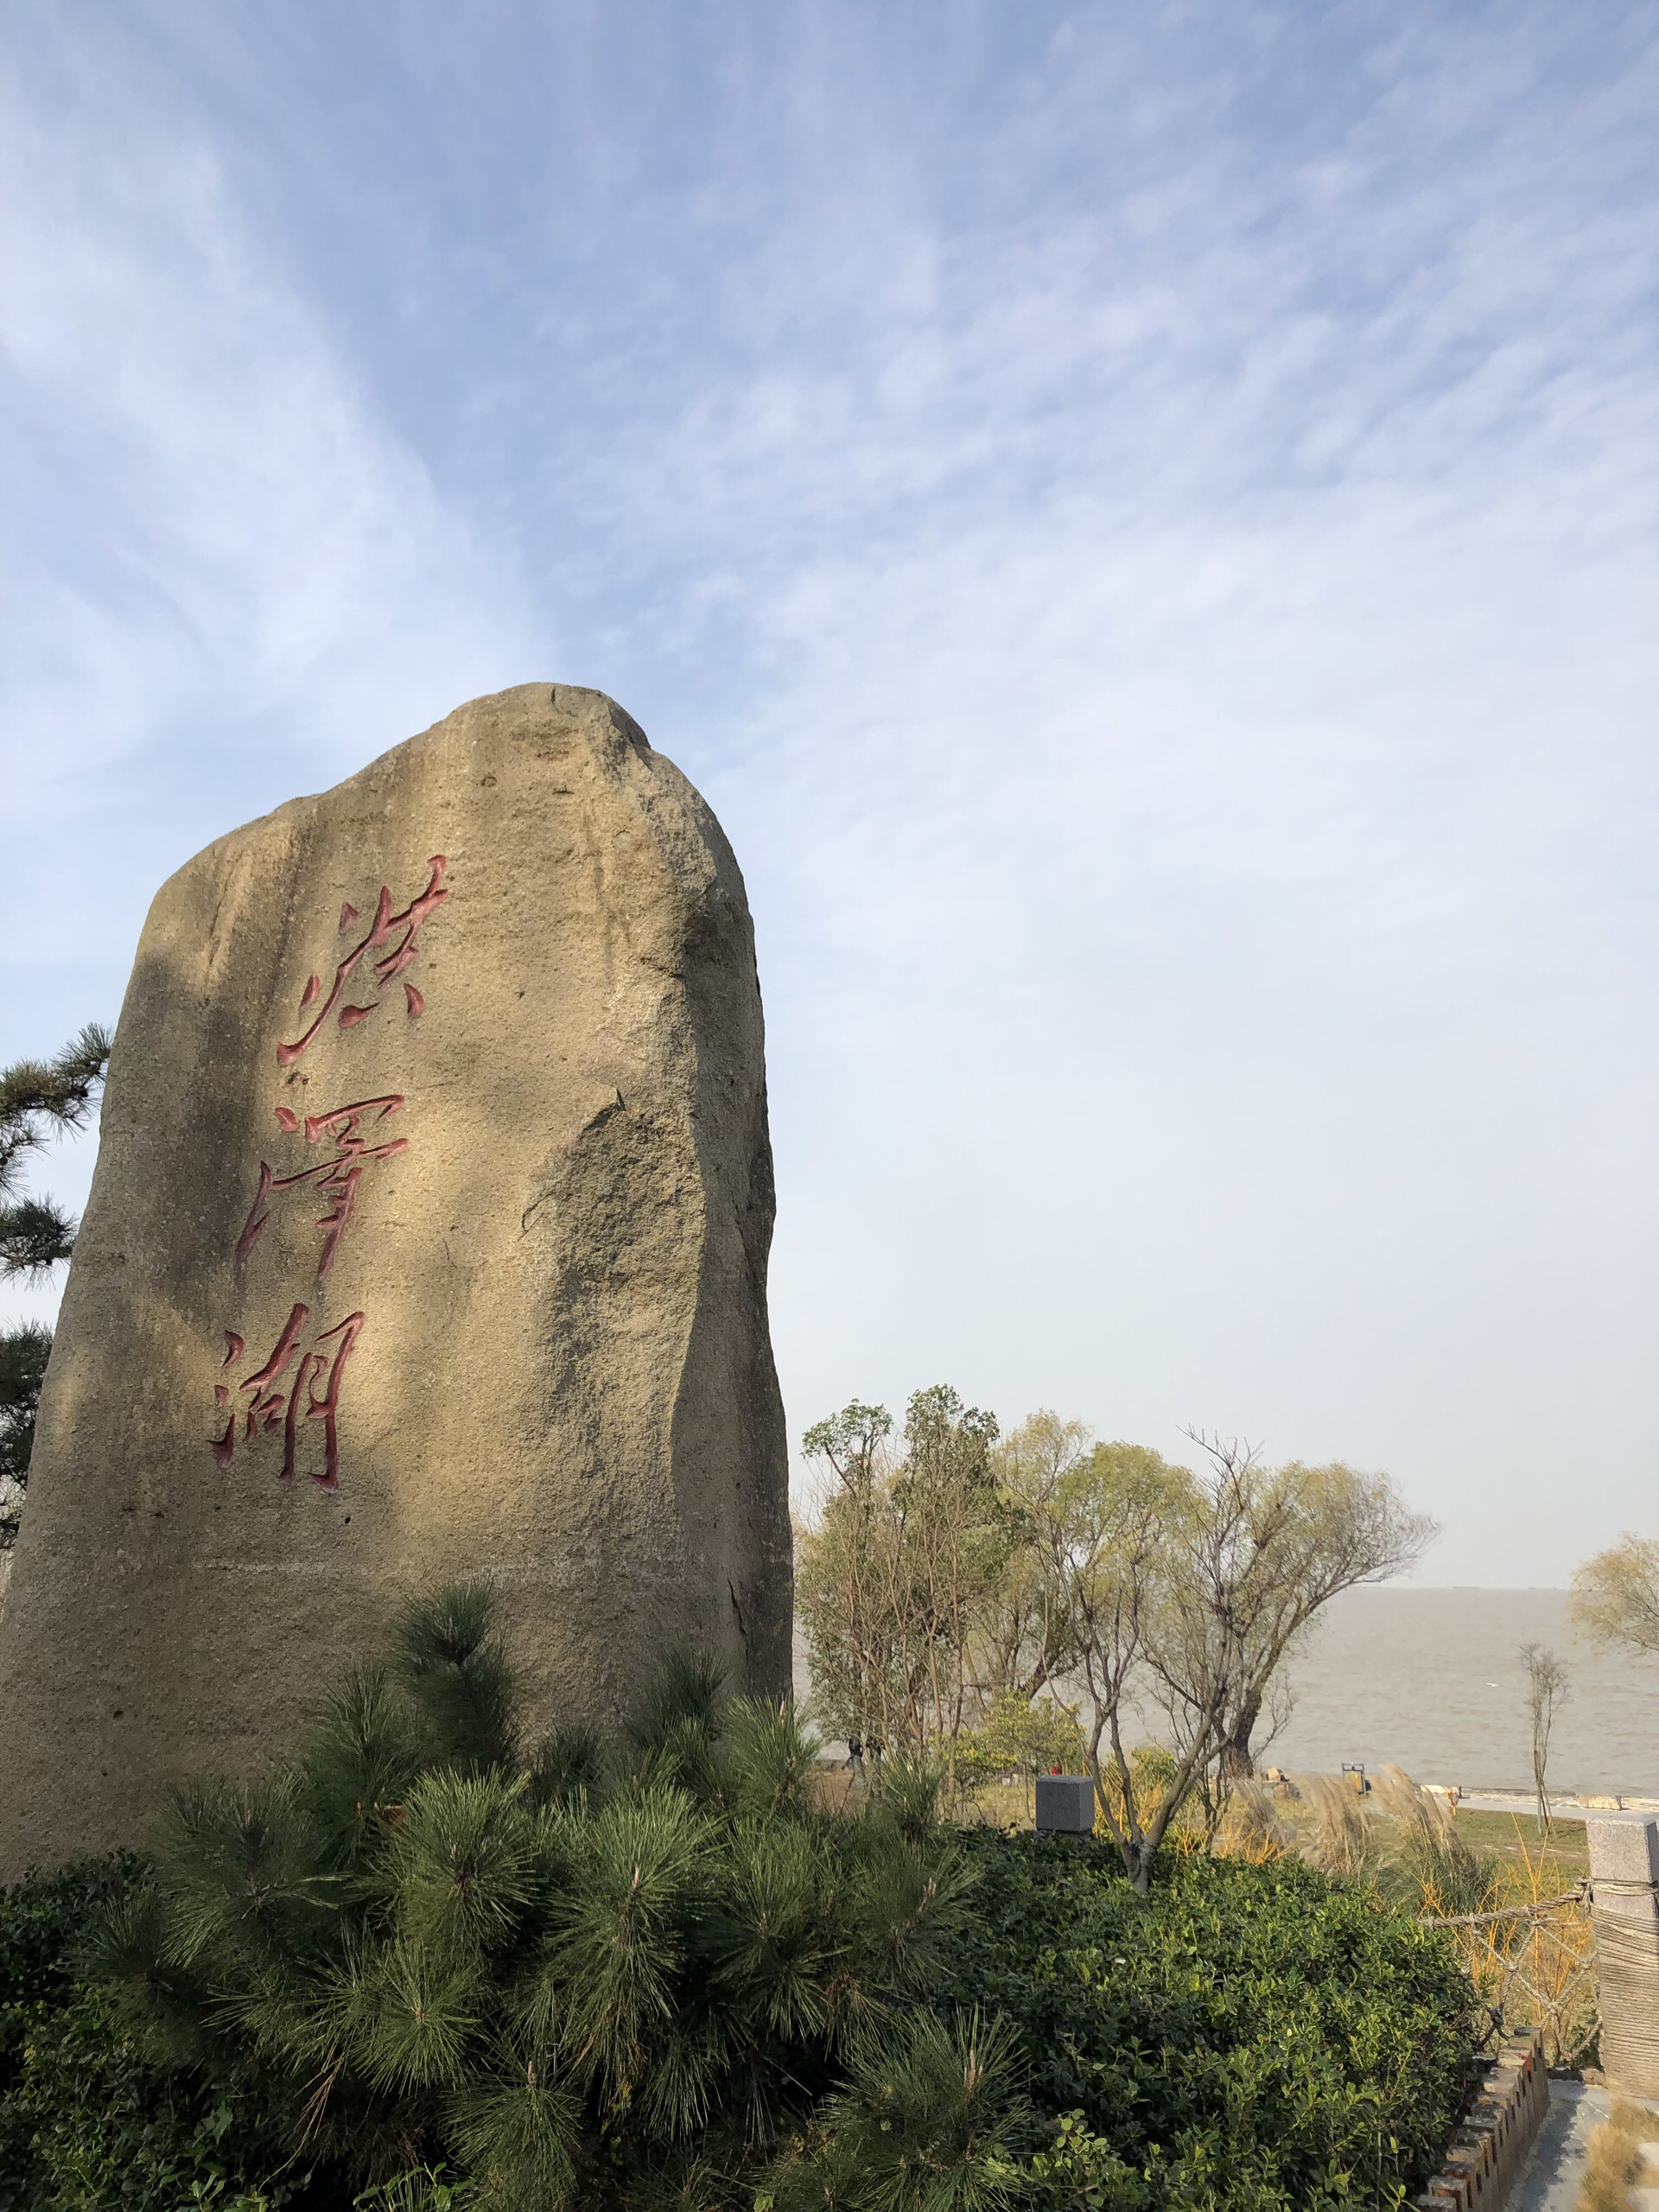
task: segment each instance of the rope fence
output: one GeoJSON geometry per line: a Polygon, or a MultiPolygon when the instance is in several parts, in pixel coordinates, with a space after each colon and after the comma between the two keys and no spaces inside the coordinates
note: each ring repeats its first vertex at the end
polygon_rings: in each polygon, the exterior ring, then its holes
{"type": "Polygon", "coordinates": [[[1446,1930],[1493,2020],[1490,2041],[1531,2026],[1541,2033],[1545,2062],[1548,2066],[1571,2068],[1583,2063],[1596,2046],[1600,2026],[1596,1929],[1591,1916],[1587,1881],[1559,1896],[1467,1915],[1421,1915],[1423,1923],[1446,1930]]]}

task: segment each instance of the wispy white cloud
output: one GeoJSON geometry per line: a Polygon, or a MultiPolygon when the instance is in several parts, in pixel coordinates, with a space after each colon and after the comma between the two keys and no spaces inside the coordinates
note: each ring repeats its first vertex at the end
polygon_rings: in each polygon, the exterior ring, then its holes
{"type": "Polygon", "coordinates": [[[528,630],[513,573],[448,509],[419,457],[397,439],[235,206],[203,118],[180,111],[167,86],[129,55],[130,68],[94,80],[67,115],[42,112],[14,87],[3,125],[10,167],[6,357],[20,466],[13,528],[31,540],[10,594],[8,809],[15,822],[61,824],[55,851],[19,840],[10,950],[15,961],[92,959],[130,927],[131,898],[242,809],[335,774],[429,715],[431,700],[505,681],[524,663],[528,630]],[[83,851],[68,827],[106,803],[121,788],[119,816],[83,851]],[[106,896],[111,846],[130,855],[106,896]]]}

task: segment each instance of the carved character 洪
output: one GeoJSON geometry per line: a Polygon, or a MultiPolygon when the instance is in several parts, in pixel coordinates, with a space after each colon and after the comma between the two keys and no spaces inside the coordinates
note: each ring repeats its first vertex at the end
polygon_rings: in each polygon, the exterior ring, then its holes
{"type": "MultiPolygon", "coordinates": [[[[428,915],[450,895],[441,885],[448,867],[448,856],[439,854],[428,860],[430,875],[427,888],[396,915],[391,912],[390,887],[381,887],[375,919],[368,932],[337,966],[332,988],[309,1026],[297,1039],[277,1045],[277,1063],[285,1069],[294,1065],[308,1049],[334,1007],[365,954],[390,944],[395,931],[403,930],[403,938],[383,959],[368,963],[376,992],[400,974],[413,959],[416,937],[428,915]]],[[[342,1029],[353,1028],[377,1009],[378,996],[366,1004],[346,1004],[340,1008],[337,1021],[342,1029]]],[[[322,990],[321,976],[314,972],[308,980],[300,1001],[301,1013],[315,1004],[322,990]]],[[[413,1019],[423,1012],[423,1001],[418,989],[405,984],[407,1014],[413,1019]]],[[[358,918],[356,910],[348,904],[342,908],[340,927],[343,931],[358,918]]]]}

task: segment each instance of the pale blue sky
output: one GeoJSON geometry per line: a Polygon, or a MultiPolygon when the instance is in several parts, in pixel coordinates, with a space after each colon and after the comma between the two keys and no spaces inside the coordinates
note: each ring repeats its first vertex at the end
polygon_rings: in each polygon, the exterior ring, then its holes
{"type": "MultiPolygon", "coordinates": [[[[1656,812],[1659,9],[1650,5],[856,4],[575,5],[13,0],[5,37],[6,987],[0,1051],[40,1050],[117,1007],[148,899],[169,870],[224,829],[345,774],[474,694],[543,677],[610,690],[710,798],[748,874],[767,1003],[780,1205],[772,1313],[792,1434],[840,1402],[948,1379],[1009,1421],[1039,1403],[1174,1451],[1187,1421],[1389,1470],[1447,1525],[1427,1580],[1551,1583],[1623,1525],[1659,1528],[1656,812]]],[[[86,1147],[48,1179],[83,1190],[86,1147]]]]}

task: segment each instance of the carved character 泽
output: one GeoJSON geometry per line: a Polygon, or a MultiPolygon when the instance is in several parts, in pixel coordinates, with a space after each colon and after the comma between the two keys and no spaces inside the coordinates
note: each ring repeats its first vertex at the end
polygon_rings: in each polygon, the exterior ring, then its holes
{"type": "MultiPolygon", "coordinates": [[[[267,1223],[271,1193],[310,1184],[330,1202],[330,1209],[316,1224],[328,1231],[317,1269],[319,1279],[327,1275],[341,1235],[354,1210],[359,1183],[368,1163],[391,1157],[409,1148],[407,1137],[372,1145],[360,1126],[364,1116],[373,1114],[372,1128],[405,1104],[403,1095],[389,1095],[344,1106],[327,1114],[305,1116],[302,1131],[307,1144],[331,1141],[334,1156],[285,1176],[276,1176],[267,1161],[260,1162],[258,1188],[235,1249],[238,1263],[245,1259],[267,1223]]],[[[285,1135],[300,1130],[300,1118],[288,1109],[277,1108],[276,1117],[285,1135]]]]}

